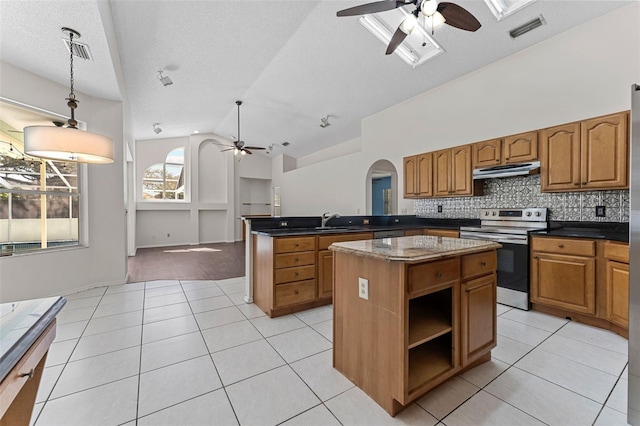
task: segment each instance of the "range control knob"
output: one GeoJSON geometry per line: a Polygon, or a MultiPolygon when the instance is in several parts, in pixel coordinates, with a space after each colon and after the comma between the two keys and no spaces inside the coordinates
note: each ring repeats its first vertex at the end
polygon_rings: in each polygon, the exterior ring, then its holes
{"type": "Polygon", "coordinates": [[[539,211],[534,214],[539,217],[540,215],[541,217],[541,211],[540,213],[539,211]]]}
{"type": "Polygon", "coordinates": [[[526,216],[531,216],[532,214],[529,210],[527,213],[526,211],[526,216]]]}
{"type": "Polygon", "coordinates": [[[485,211],[485,216],[488,216],[489,214],[489,212],[487,211],[485,211]]]}
{"type": "Polygon", "coordinates": [[[496,213],[494,210],[492,213],[492,216],[495,216],[496,214],[496,213]]]}

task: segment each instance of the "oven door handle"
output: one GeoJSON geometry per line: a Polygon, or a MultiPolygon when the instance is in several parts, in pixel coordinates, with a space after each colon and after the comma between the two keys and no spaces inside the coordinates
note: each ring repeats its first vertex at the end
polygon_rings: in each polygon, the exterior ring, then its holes
{"type": "Polygon", "coordinates": [[[528,241],[526,236],[521,239],[504,238],[494,235],[490,234],[486,234],[474,232],[460,232],[460,238],[465,238],[477,240],[487,240],[500,243],[508,244],[512,244],[527,245],[528,241]]]}

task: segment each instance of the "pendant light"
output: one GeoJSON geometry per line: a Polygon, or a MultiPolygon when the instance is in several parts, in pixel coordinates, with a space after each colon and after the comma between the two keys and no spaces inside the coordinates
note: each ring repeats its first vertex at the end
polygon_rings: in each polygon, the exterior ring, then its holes
{"type": "Polygon", "coordinates": [[[29,126],[24,128],[24,139],[25,153],[30,156],[61,161],[71,161],[85,163],[105,164],[113,162],[113,142],[109,137],[77,129],[78,123],[75,119],[75,110],[79,103],[74,93],[73,54],[73,37],[80,38],[80,33],[70,28],[63,27],[62,31],[69,34],[70,66],[70,93],[67,99],[67,105],[70,109],[70,116],[67,127],[39,126],[29,126]]]}

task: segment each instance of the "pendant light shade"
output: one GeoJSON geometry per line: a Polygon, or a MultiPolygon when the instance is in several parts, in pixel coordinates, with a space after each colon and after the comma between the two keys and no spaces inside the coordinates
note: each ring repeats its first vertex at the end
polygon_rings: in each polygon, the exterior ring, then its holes
{"type": "Polygon", "coordinates": [[[70,117],[68,121],[68,127],[38,126],[29,126],[24,128],[24,141],[25,153],[30,156],[63,161],[69,161],[100,164],[112,163],[114,158],[113,143],[112,139],[102,135],[80,130],[76,127],[78,123],[75,117],[75,110],[78,106],[79,101],[75,98],[74,87],[73,60],[73,37],[80,38],[80,33],[70,28],[63,27],[62,31],[69,34],[70,58],[70,93],[67,99],[67,105],[70,109],[70,117]]]}
{"type": "Polygon", "coordinates": [[[31,156],[60,161],[71,161],[85,163],[105,164],[114,162],[113,143],[111,139],[102,135],[84,131],[74,128],[70,128],[47,126],[29,126],[24,128],[24,137],[25,153],[31,156]]]}

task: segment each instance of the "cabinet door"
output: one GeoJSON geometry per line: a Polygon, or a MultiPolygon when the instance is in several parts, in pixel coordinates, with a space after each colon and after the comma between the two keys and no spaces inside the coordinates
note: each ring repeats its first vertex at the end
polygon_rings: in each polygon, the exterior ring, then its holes
{"type": "Polygon", "coordinates": [[[620,113],[583,121],[581,129],[581,189],[588,189],[628,188],[628,164],[629,160],[628,131],[628,113],[620,113]]]}
{"type": "Polygon", "coordinates": [[[578,189],[580,185],[580,123],[569,124],[541,130],[541,192],[548,192],[570,190],[578,189]]]}
{"type": "Polygon", "coordinates": [[[318,252],[318,297],[320,298],[331,297],[333,289],[333,252],[329,250],[322,250],[318,252]]]}
{"type": "Polygon", "coordinates": [[[606,279],[607,317],[609,321],[620,326],[628,329],[629,325],[629,264],[606,260],[606,279]]]}
{"type": "Polygon", "coordinates": [[[461,359],[463,367],[496,346],[496,274],[491,274],[478,279],[463,283],[461,295],[461,328],[462,344],[461,359]]]}
{"type": "Polygon", "coordinates": [[[458,195],[473,195],[473,183],[471,161],[471,145],[466,145],[453,148],[451,151],[452,162],[451,160],[451,189],[453,194],[458,195]]]}
{"type": "Polygon", "coordinates": [[[503,159],[504,164],[519,163],[529,161],[534,161],[538,160],[538,131],[533,131],[507,137],[504,138],[503,145],[503,159]]]}
{"type": "Polygon", "coordinates": [[[416,183],[417,181],[417,187],[414,192],[419,196],[430,196],[433,194],[432,175],[433,177],[432,160],[433,156],[432,153],[427,153],[416,156],[417,174],[416,183]]]}
{"type": "Polygon", "coordinates": [[[436,151],[433,155],[433,166],[434,170],[433,175],[433,196],[445,196],[450,195],[451,157],[451,149],[436,151]]]}
{"type": "Polygon", "coordinates": [[[473,167],[477,168],[494,166],[500,164],[502,160],[502,139],[495,139],[472,144],[473,162],[473,167]]]}
{"type": "Polygon", "coordinates": [[[417,174],[416,156],[409,157],[404,157],[404,197],[409,198],[414,197],[416,193],[416,172],[417,174]]]}
{"type": "Polygon", "coordinates": [[[590,314],[595,314],[595,258],[578,256],[570,256],[550,254],[541,252],[533,252],[531,262],[531,301],[533,302],[581,313],[590,314]]]}
{"type": "Polygon", "coordinates": [[[447,237],[452,238],[459,238],[459,231],[457,230],[439,229],[428,229],[424,231],[424,235],[431,236],[447,237]]]}

